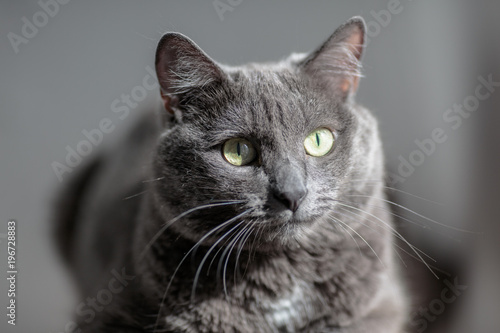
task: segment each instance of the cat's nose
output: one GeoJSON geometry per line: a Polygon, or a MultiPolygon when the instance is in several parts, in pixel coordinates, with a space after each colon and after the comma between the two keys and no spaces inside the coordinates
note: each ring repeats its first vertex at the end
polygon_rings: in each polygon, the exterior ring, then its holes
{"type": "Polygon", "coordinates": [[[307,193],[307,189],[303,186],[298,188],[297,188],[290,191],[286,191],[281,193],[274,193],[275,197],[281,202],[289,209],[293,212],[296,212],[300,204],[303,200],[305,196],[307,193]]]}
{"type": "Polygon", "coordinates": [[[286,164],[280,167],[276,172],[276,184],[273,193],[275,198],[293,212],[296,212],[307,193],[307,189],[304,177],[299,167],[286,164]]]}

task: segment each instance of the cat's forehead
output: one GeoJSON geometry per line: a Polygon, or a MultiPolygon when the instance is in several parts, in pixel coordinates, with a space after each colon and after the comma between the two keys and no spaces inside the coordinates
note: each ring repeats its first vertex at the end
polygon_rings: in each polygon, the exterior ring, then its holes
{"type": "Polygon", "coordinates": [[[248,67],[230,73],[231,79],[229,93],[225,101],[222,101],[223,109],[220,113],[221,117],[216,120],[216,127],[225,130],[230,126],[230,130],[240,131],[244,134],[262,136],[271,136],[286,133],[289,138],[295,135],[302,136],[305,131],[309,131],[319,126],[333,126],[338,127],[342,121],[342,116],[338,109],[338,103],[334,100],[329,100],[325,95],[315,91],[307,80],[299,74],[287,68],[274,68],[270,66],[263,68],[248,67]]]}

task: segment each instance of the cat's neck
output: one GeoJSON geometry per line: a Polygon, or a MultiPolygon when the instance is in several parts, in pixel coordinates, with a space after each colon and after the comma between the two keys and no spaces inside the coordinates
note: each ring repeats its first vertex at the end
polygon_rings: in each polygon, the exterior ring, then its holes
{"type": "MultiPolygon", "coordinates": [[[[286,310],[301,308],[313,309],[317,316],[330,308],[335,308],[341,320],[351,320],[350,313],[362,313],[359,309],[370,305],[375,294],[366,293],[366,286],[371,284],[374,292],[379,284],[378,273],[393,265],[386,245],[391,242],[373,242],[375,237],[381,237],[380,231],[374,233],[365,227],[357,231],[367,243],[347,237],[336,242],[331,240],[339,237],[335,229],[320,227],[325,224],[318,224],[318,228],[299,239],[297,243],[277,248],[273,251],[260,251],[255,248],[235,249],[228,255],[227,243],[221,242],[225,247],[212,247],[208,245],[197,246],[195,242],[171,230],[160,235],[146,252],[137,251],[144,248],[156,234],[158,227],[149,229],[141,225],[137,230],[136,253],[144,253],[144,257],[135,257],[135,271],[143,277],[143,290],[149,289],[152,295],[159,299],[166,297],[167,301],[175,304],[192,302],[195,293],[195,301],[200,301],[226,298],[236,302],[245,300],[248,305],[253,302],[273,320],[278,321],[282,318],[297,317],[297,320],[309,321],[310,314],[306,313],[299,315],[286,310]],[[360,300],[355,304],[338,297],[339,293],[356,293],[356,289],[360,291],[355,299],[360,300]],[[164,293],[167,286],[178,294],[164,293]],[[297,301],[301,306],[297,308],[297,301]]],[[[147,219],[140,220],[154,222],[158,226],[165,225],[154,205],[145,211],[148,215],[147,219]]],[[[371,211],[383,218],[382,211],[371,211]]],[[[390,237],[388,232],[382,232],[383,237],[390,237]]]]}

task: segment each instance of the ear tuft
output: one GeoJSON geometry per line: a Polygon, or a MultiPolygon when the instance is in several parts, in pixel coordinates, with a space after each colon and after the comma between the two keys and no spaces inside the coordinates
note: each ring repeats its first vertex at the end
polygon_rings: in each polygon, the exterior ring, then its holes
{"type": "Polygon", "coordinates": [[[305,72],[331,92],[340,96],[345,99],[349,96],[355,94],[361,74],[361,64],[360,60],[364,49],[365,35],[366,30],[364,20],[360,17],[353,17],[341,26],[315,51],[308,56],[301,64],[305,72]]]}

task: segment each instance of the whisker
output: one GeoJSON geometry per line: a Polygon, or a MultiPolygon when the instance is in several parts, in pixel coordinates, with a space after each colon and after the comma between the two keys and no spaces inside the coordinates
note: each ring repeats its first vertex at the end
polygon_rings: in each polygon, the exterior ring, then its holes
{"type": "MultiPolygon", "coordinates": [[[[437,205],[441,206],[445,206],[444,204],[416,195],[406,191],[385,185],[382,185],[381,187],[392,191],[402,193],[415,198],[437,205]]],[[[366,180],[364,179],[357,179],[353,180],[350,180],[346,182],[341,183],[341,185],[343,185],[356,182],[364,182],[367,184],[365,185],[376,186],[378,182],[379,183],[387,183],[383,180],[379,180],[371,179],[366,180]]]]}
{"type": "Polygon", "coordinates": [[[239,259],[244,246],[244,245],[254,230],[253,225],[253,223],[252,223],[249,228],[245,235],[243,237],[238,249],[236,258],[235,263],[235,267],[233,279],[236,284],[236,275],[239,265],[238,266],[238,261],[239,259]]]}
{"type": "MultiPolygon", "coordinates": [[[[209,265],[207,269],[207,273],[206,276],[208,277],[212,266],[219,253],[223,250],[225,250],[227,243],[231,241],[233,239],[234,235],[232,235],[225,240],[224,243],[219,246],[219,248],[215,254],[213,255],[209,265]]],[[[227,233],[228,234],[232,233],[235,229],[241,225],[241,223],[236,226],[230,229],[227,233]]],[[[223,235],[223,238],[227,237],[225,236],[227,235],[223,235]]],[[[222,254],[221,258],[222,258],[224,254],[222,254]]],[[[217,272],[217,276],[219,273],[220,272],[217,272]]]]}
{"type": "MultiPolygon", "coordinates": [[[[212,234],[218,230],[230,224],[236,220],[250,212],[250,209],[245,211],[219,225],[208,232],[189,250],[184,256],[180,262],[177,266],[167,286],[163,296],[160,304],[164,304],[169,289],[179,269],[183,263],[189,255],[193,250],[197,244],[200,244],[212,234]]],[[[161,311],[160,309],[156,320],[155,329],[157,327],[161,311]]]]}
{"type": "MultiPolygon", "coordinates": [[[[483,233],[471,231],[451,226],[439,222],[420,214],[404,206],[389,200],[383,199],[385,198],[374,197],[389,204],[393,205],[411,213],[412,213],[421,218],[441,226],[447,228],[457,231],[466,233],[479,235],[483,233]]],[[[373,197],[364,195],[348,195],[346,196],[359,197],[364,197],[373,198],[373,197]]]]}
{"type": "MultiPolygon", "coordinates": [[[[336,224],[340,227],[348,234],[355,243],[357,245],[360,255],[362,255],[362,253],[361,248],[359,244],[356,240],[352,235],[350,231],[347,229],[341,224],[336,224]]],[[[329,217],[333,218],[332,216],[329,217]]]]}
{"type": "Polygon", "coordinates": [[[263,229],[264,229],[264,225],[258,223],[254,221],[253,225],[257,225],[257,231],[251,246],[244,271],[242,275],[243,276],[245,275],[251,260],[255,260],[255,256],[258,248],[257,240],[259,240],[261,234],[263,229]]]}
{"type": "Polygon", "coordinates": [[[212,266],[219,253],[226,247],[227,243],[231,241],[232,237],[227,238],[225,241],[219,248],[215,254],[213,255],[211,260],[207,269],[207,276],[209,276],[209,273],[212,266]]]}
{"type": "Polygon", "coordinates": [[[344,225],[346,227],[355,233],[370,249],[375,255],[383,266],[386,267],[385,263],[384,263],[373,248],[367,241],[365,238],[360,235],[357,231],[347,224],[339,219],[336,218],[332,216],[330,216],[333,220],[344,225]]]}
{"type": "MultiPolygon", "coordinates": [[[[234,237],[233,241],[229,244],[224,252],[226,252],[229,248],[229,252],[227,253],[222,274],[223,280],[223,288],[226,298],[228,298],[227,286],[226,279],[226,275],[228,262],[232,251],[237,242],[242,235],[244,235],[248,227],[244,227],[241,231],[239,231],[237,235],[234,237]]],[[[223,258],[225,253],[223,253],[222,258],[223,258]]],[[[219,267],[218,270],[219,272],[219,267]]]]}
{"type": "Polygon", "coordinates": [[[158,181],[162,180],[166,177],[158,177],[160,178],[151,179],[142,181],[142,183],[146,183],[158,181]]]}
{"type": "MultiPolygon", "coordinates": [[[[419,252],[426,257],[435,262],[437,262],[435,259],[420,249],[414,246],[414,250],[418,251],[419,252]]],[[[387,230],[390,230],[396,238],[404,242],[404,238],[403,240],[399,235],[395,234],[392,230],[388,228],[387,230]]],[[[376,232],[380,233],[380,232],[363,223],[360,221],[357,222],[360,223],[366,227],[376,232]]],[[[362,217],[362,216],[351,211],[350,211],[343,209],[348,213],[354,215],[358,217],[362,217]]],[[[342,212],[336,212],[339,214],[345,216],[347,215],[340,213],[342,212]]],[[[379,227],[384,227],[384,225],[381,226],[377,224],[375,225],[379,227]]],[[[374,222],[371,220],[367,220],[372,222],[374,222]]]]}
{"type": "MultiPolygon", "coordinates": [[[[381,234],[381,232],[372,228],[368,225],[363,223],[360,221],[357,222],[359,223],[371,230],[380,234],[381,234]]],[[[407,267],[406,263],[398,252],[395,252],[405,267],[407,267]]],[[[336,213],[348,218],[352,218],[352,217],[337,211],[336,213]]],[[[409,253],[400,247],[400,246],[393,242],[393,245],[399,248],[405,252],[407,253],[409,253]]],[[[428,257],[432,260],[435,261],[435,260],[422,251],[422,253],[428,257]]],[[[349,211],[349,213],[354,214],[354,213],[349,211]]],[[[356,216],[360,216],[361,215],[355,214],[356,216]]]]}
{"type": "Polygon", "coordinates": [[[125,201],[123,200],[128,200],[135,197],[139,196],[148,192],[148,190],[143,190],[145,191],[142,191],[133,195],[126,197],[121,200],[125,201]]]}
{"type": "MultiPolygon", "coordinates": [[[[231,233],[246,221],[242,221],[232,228],[216,241],[210,248],[204,256],[197,269],[194,280],[191,295],[191,302],[194,303],[195,298],[196,286],[199,279],[199,276],[201,272],[201,270],[208,257],[213,250],[227,235],[231,233]]],[[[230,220],[231,222],[242,216],[244,216],[241,214],[237,216],[237,217],[230,220]]],[[[247,213],[251,210],[248,210],[243,213],[247,213]]]]}
{"type": "MultiPolygon", "coordinates": [[[[432,229],[431,227],[426,224],[420,223],[416,221],[411,220],[409,217],[401,215],[395,213],[390,209],[374,204],[368,203],[364,203],[365,205],[377,208],[382,210],[392,215],[393,216],[417,226],[425,230],[431,230],[436,233],[444,237],[446,237],[450,239],[459,243],[462,241],[462,240],[439,230],[432,229]]],[[[355,202],[345,201],[346,203],[355,204],[355,202]]]]}
{"type": "MultiPolygon", "coordinates": [[[[397,247],[407,255],[413,259],[414,259],[419,262],[423,263],[419,258],[413,255],[412,254],[396,244],[392,244],[397,247]]],[[[450,277],[451,275],[450,273],[438,267],[431,264],[428,265],[433,268],[435,270],[445,275],[450,277]]],[[[424,254],[426,253],[421,252],[424,254]]],[[[400,257],[401,259],[401,256],[400,257]]]]}
{"type": "Polygon", "coordinates": [[[415,247],[410,243],[396,230],[386,222],[382,220],[376,216],[370,213],[355,207],[341,203],[341,202],[337,201],[338,204],[348,208],[354,209],[366,214],[367,214],[373,217],[385,225],[397,235],[402,238],[399,238],[408,245],[423,262],[433,275],[438,279],[440,278],[436,275],[436,274],[430,267],[428,264],[415,249],[415,247]]]}
{"type": "Polygon", "coordinates": [[[427,202],[440,206],[445,206],[445,204],[419,196],[408,192],[403,190],[392,187],[386,186],[382,186],[382,187],[391,191],[392,191],[404,194],[421,200],[427,202]]]}
{"type": "MultiPolygon", "coordinates": [[[[408,267],[406,263],[399,253],[398,253],[396,249],[394,252],[398,257],[402,263],[405,267],[405,268],[409,268],[408,267]]],[[[393,242],[393,245],[397,247],[403,251],[406,252],[408,252],[403,249],[403,248],[393,242]]],[[[415,258],[417,257],[412,256],[415,258]]]]}
{"type": "Polygon", "coordinates": [[[234,201],[229,201],[217,203],[212,203],[199,206],[188,210],[180,214],[166,223],[164,225],[152,238],[148,243],[140,254],[141,260],[145,254],[161,235],[174,223],[180,219],[198,210],[227,205],[231,205],[246,202],[243,200],[232,200],[234,201]]]}
{"type": "Polygon", "coordinates": [[[385,181],[384,180],[376,179],[350,179],[350,180],[342,182],[339,184],[341,185],[358,182],[363,182],[367,183],[368,182],[385,183],[385,181]]]}

